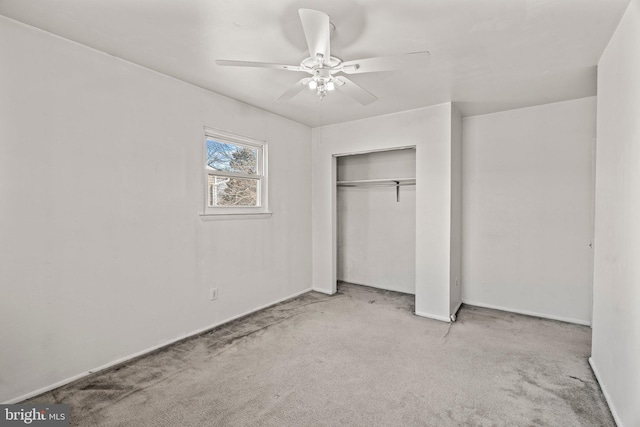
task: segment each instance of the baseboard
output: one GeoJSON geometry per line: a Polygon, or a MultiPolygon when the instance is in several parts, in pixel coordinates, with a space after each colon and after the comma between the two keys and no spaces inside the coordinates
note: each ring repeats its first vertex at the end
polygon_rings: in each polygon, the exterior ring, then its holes
{"type": "Polygon", "coordinates": [[[480,302],[463,299],[462,302],[467,305],[498,310],[530,316],[542,318],[576,324],[587,326],[591,326],[591,322],[578,319],[570,318],[559,316],[550,315],[531,311],[514,309],[505,307],[482,303],[480,302]]]}
{"type": "Polygon", "coordinates": [[[462,305],[462,299],[457,305],[453,311],[451,315],[452,316],[457,316],[457,313],[462,305]]]}
{"type": "Polygon", "coordinates": [[[356,282],[344,279],[338,279],[338,282],[344,282],[344,283],[372,288],[384,290],[395,292],[412,295],[415,295],[415,292],[408,292],[404,290],[395,289],[388,287],[368,284],[356,282]]]}
{"type": "Polygon", "coordinates": [[[328,295],[333,295],[336,293],[322,288],[320,288],[315,287],[311,288],[312,291],[319,292],[328,295]]]}
{"type": "Polygon", "coordinates": [[[93,374],[121,364],[143,356],[147,354],[184,340],[207,332],[224,324],[265,309],[280,303],[294,298],[313,290],[311,287],[278,300],[255,308],[227,319],[183,335],[163,343],[124,357],[87,371],[81,373],[60,381],[6,401],[2,404],[14,404],[50,391],[93,374]]]}
{"type": "Polygon", "coordinates": [[[611,413],[617,426],[620,427],[624,427],[618,415],[612,402],[609,394],[604,386],[599,373],[596,367],[592,357],[589,357],[588,361],[591,368],[602,392],[604,396],[611,413]]]}
{"type": "MultiPolygon", "coordinates": [[[[37,396],[65,385],[81,379],[101,369],[97,369],[91,371],[83,372],[68,378],[49,385],[36,390],[14,398],[13,398],[1,403],[4,404],[14,404],[19,403],[30,398],[37,396]]],[[[105,366],[105,368],[116,365],[122,362],[117,361],[112,364],[114,365],[105,366]]]]}
{"type": "Polygon", "coordinates": [[[450,323],[451,323],[451,319],[449,317],[437,315],[432,314],[423,312],[415,311],[415,315],[422,317],[428,318],[445,322],[450,323]]]}

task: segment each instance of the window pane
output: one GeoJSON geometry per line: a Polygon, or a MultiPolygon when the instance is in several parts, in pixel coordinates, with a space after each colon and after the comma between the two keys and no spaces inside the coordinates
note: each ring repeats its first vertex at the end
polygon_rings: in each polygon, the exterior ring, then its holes
{"type": "Polygon", "coordinates": [[[217,141],[207,137],[207,166],[217,171],[232,172],[254,175],[257,173],[258,148],[246,147],[229,143],[217,141]]]}
{"type": "Polygon", "coordinates": [[[229,177],[225,177],[210,175],[208,177],[208,203],[209,207],[225,206],[254,207],[258,206],[258,186],[260,181],[256,179],[229,177]]]}

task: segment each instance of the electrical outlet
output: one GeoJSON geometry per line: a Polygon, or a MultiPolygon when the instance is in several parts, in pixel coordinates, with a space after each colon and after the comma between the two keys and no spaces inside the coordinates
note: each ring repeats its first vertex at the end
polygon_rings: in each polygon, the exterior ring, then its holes
{"type": "Polygon", "coordinates": [[[209,293],[209,297],[210,301],[217,300],[218,296],[218,289],[216,288],[211,288],[209,293]]]}

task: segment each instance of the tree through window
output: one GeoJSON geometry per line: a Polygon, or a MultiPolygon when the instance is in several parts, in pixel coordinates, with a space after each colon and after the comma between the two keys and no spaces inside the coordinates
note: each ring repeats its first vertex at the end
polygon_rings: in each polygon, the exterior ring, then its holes
{"type": "Polygon", "coordinates": [[[255,142],[238,137],[233,138],[207,131],[206,144],[207,198],[207,208],[258,208],[263,205],[262,199],[266,190],[264,170],[264,143],[255,142]]]}

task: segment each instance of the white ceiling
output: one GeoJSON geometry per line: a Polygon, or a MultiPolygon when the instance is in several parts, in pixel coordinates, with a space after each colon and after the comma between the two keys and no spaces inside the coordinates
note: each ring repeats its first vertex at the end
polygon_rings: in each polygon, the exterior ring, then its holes
{"type": "Polygon", "coordinates": [[[630,0],[194,0],[0,0],[0,14],[155,70],[311,126],[347,121],[452,101],[457,102],[465,116],[596,95],[596,64],[630,0]],[[332,35],[331,55],[347,60],[428,50],[432,53],[429,69],[350,75],[351,79],[377,96],[376,102],[364,107],[341,93],[331,92],[321,103],[311,90],[305,90],[288,102],[273,102],[277,97],[306,74],[280,70],[216,66],[215,58],[270,62],[296,65],[308,55],[298,13],[298,8],[309,8],[327,12],[336,28],[332,35]]]}

